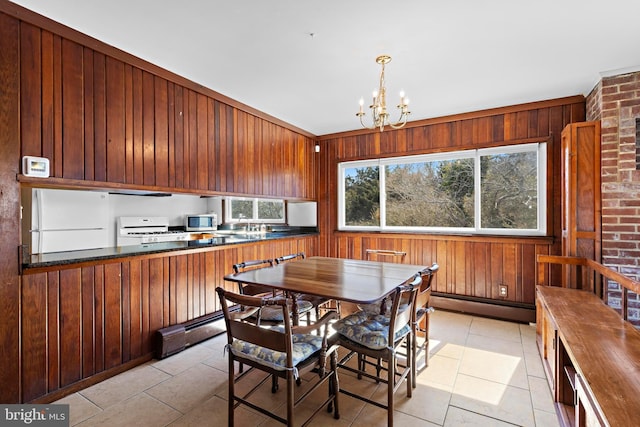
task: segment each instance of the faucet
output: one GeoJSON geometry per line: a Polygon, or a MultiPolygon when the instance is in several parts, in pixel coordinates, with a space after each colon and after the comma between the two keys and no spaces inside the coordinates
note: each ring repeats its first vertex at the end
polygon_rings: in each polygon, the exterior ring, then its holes
{"type": "Polygon", "coordinates": [[[238,223],[240,224],[244,218],[245,221],[246,219],[246,232],[252,231],[251,230],[251,224],[249,218],[247,218],[243,215],[245,214],[239,214],[238,219],[239,217],[238,223]]]}

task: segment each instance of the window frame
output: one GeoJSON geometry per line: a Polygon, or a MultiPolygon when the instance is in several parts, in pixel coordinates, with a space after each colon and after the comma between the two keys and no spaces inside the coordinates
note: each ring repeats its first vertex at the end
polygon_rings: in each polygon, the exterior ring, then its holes
{"type": "Polygon", "coordinates": [[[286,221],[286,210],[285,201],[281,199],[256,198],[252,197],[228,197],[225,202],[225,222],[230,223],[250,222],[257,223],[263,223],[284,224],[286,221]],[[278,203],[282,205],[283,218],[279,219],[263,218],[258,218],[259,212],[258,206],[260,202],[278,203]],[[252,218],[233,218],[232,213],[232,207],[233,201],[252,201],[252,218]]]}
{"type": "Polygon", "coordinates": [[[542,141],[508,145],[426,154],[351,161],[338,163],[338,190],[337,194],[338,226],[338,231],[400,232],[411,232],[477,235],[547,236],[547,208],[548,204],[547,185],[547,154],[549,141],[542,141]],[[453,160],[474,158],[474,227],[436,227],[424,226],[420,227],[392,226],[386,225],[386,190],[385,185],[386,165],[429,162],[441,160],[453,160]],[[482,156],[494,154],[511,154],[523,152],[535,152],[537,156],[537,229],[521,229],[481,228],[481,175],[480,160],[482,156]],[[351,226],[345,224],[346,213],[345,208],[345,170],[359,167],[378,167],[380,191],[379,190],[380,220],[379,226],[351,226]]]}

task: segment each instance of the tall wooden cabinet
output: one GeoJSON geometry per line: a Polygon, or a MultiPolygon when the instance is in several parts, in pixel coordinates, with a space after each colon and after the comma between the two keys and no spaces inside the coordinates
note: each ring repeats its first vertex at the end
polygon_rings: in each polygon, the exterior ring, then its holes
{"type": "MultiPolygon", "coordinates": [[[[562,255],[588,258],[600,262],[601,258],[601,180],[600,121],[593,121],[568,124],[562,131],[561,138],[562,162],[561,166],[562,186],[561,196],[562,246],[562,255]]],[[[587,285],[583,278],[577,276],[575,266],[563,266],[563,273],[564,286],[569,287],[582,288],[587,285]]],[[[589,289],[598,293],[601,289],[589,289]]]]}

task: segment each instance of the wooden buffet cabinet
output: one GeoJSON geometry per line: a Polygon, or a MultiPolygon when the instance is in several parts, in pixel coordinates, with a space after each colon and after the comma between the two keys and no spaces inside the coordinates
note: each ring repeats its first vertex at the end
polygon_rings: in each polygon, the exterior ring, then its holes
{"type": "MultiPolygon", "coordinates": [[[[640,411],[640,331],[591,291],[543,285],[537,287],[536,303],[537,307],[537,343],[558,416],[563,426],[630,426],[638,424],[637,417],[640,411]]],[[[539,257],[539,262],[565,262],[590,271],[586,276],[615,280],[628,289],[636,291],[640,284],[628,279],[594,261],[581,258],[553,257],[539,257]]]]}

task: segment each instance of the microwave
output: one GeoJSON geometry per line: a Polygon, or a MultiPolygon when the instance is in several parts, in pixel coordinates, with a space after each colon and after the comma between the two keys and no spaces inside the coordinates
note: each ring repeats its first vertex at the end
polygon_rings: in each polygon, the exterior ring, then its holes
{"type": "Polygon", "coordinates": [[[186,215],[185,226],[185,231],[212,231],[217,230],[217,214],[213,213],[209,213],[211,214],[186,215]]]}

